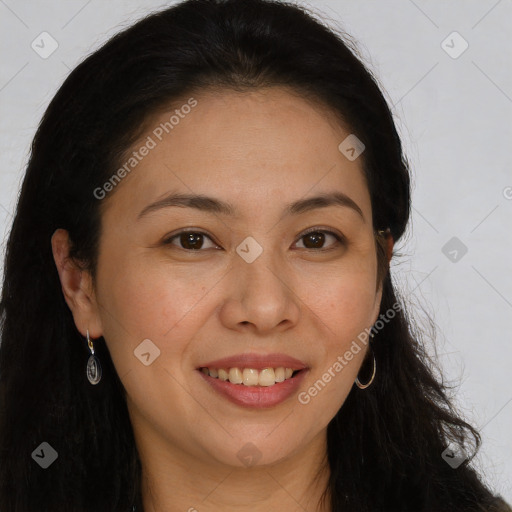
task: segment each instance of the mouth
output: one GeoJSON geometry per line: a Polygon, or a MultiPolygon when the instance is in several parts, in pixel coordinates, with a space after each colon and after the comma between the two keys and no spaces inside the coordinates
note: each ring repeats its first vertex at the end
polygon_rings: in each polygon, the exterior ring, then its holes
{"type": "Polygon", "coordinates": [[[265,355],[243,354],[239,356],[221,359],[203,364],[195,369],[203,380],[215,394],[237,405],[252,408],[266,408],[278,405],[296,394],[304,377],[310,369],[303,362],[282,354],[265,355]]]}

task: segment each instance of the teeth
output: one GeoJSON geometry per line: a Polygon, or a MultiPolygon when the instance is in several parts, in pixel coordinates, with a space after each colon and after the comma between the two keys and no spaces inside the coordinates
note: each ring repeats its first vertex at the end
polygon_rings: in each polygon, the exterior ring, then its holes
{"type": "Polygon", "coordinates": [[[242,373],[240,369],[235,367],[236,368],[230,368],[229,371],[229,381],[234,384],[241,384],[243,381],[242,377],[242,373]]]}
{"type": "Polygon", "coordinates": [[[274,370],[275,376],[275,382],[281,382],[285,380],[286,371],[283,367],[279,367],[274,370]]]}
{"type": "Polygon", "coordinates": [[[266,368],[260,371],[256,369],[248,368],[241,369],[236,367],[227,369],[221,368],[203,368],[200,370],[207,375],[224,381],[228,381],[234,384],[242,384],[248,386],[260,386],[267,387],[291,378],[294,371],[292,368],[276,367],[278,368],[266,368]]]}
{"type": "Polygon", "coordinates": [[[244,368],[242,374],[243,372],[243,384],[249,386],[254,386],[258,384],[258,371],[254,369],[252,369],[244,368]]]}
{"type": "Polygon", "coordinates": [[[273,368],[265,368],[260,372],[259,376],[259,380],[258,382],[260,386],[270,386],[275,384],[275,373],[273,368]]]}

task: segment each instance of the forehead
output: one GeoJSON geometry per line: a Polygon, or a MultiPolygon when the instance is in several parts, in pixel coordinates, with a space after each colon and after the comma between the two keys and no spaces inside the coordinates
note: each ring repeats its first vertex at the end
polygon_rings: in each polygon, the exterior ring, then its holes
{"type": "Polygon", "coordinates": [[[146,145],[152,148],[141,158],[139,154],[137,163],[112,196],[118,196],[113,202],[120,207],[140,207],[172,191],[228,198],[230,203],[240,205],[240,214],[244,214],[244,204],[252,215],[255,209],[267,206],[268,201],[288,203],[316,192],[338,191],[348,194],[364,209],[371,207],[362,169],[362,159],[348,160],[337,147],[351,132],[338,121],[334,112],[321,103],[308,100],[287,88],[273,87],[244,92],[211,90],[198,92],[174,102],[168,110],[152,117],[145,133],[131,148],[128,157],[146,145]]]}

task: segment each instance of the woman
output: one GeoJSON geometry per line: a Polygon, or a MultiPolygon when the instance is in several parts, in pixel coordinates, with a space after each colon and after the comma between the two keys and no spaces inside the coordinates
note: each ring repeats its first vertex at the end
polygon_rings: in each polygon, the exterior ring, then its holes
{"type": "Polygon", "coordinates": [[[0,509],[4,512],[59,511],[298,510],[319,511],[488,511],[511,510],[485,487],[469,464],[480,441],[478,432],[457,416],[432,371],[406,312],[407,304],[395,292],[389,269],[394,245],[404,233],[410,213],[409,171],[389,109],[374,79],[354,54],[350,41],[332,33],[297,6],[262,0],[190,0],[143,19],[108,42],[73,71],[50,104],[35,137],[7,248],[2,301],[0,468],[0,509]]]}

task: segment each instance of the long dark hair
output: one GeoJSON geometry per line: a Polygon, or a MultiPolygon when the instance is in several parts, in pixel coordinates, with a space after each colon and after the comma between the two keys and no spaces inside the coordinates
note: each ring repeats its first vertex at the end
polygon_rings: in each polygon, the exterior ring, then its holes
{"type": "MultiPolygon", "coordinates": [[[[88,352],[63,296],[50,245],[51,236],[58,227],[68,230],[73,245],[71,256],[95,277],[101,225],[100,202],[92,192],[106,182],[122,162],[121,158],[155,113],[185,96],[205,88],[246,90],[266,86],[285,85],[329,107],[366,146],[362,159],[372,203],[374,229],[389,229],[396,242],[403,236],[410,215],[410,176],[392,116],[375,78],[362,63],[351,38],[326,27],[300,7],[282,2],[259,0],[189,0],[145,18],[113,38],[85,60],[67,78],[46,111],[35,136],[7,246],[1,302],[0,397],[0,511],[5,512],[65,511],[76,512],[130,512],[134,503],[142,510],[140,491],[141,469],[122,386],[104,342],[95,344],[104,368],[104,379],[95,387],[86,381],[84,367],[88,352]],[[44,470],[33,461],[33,452],[45,441],[58,452],[58,461],[44,470]]],[[[473,453],[480,443],[479,433],[457,415],[421,344],[421,331],[415,330],[404,299],[397,297],[382,245],[377,243],[379,278],[383,284],[382,314],[399,304],[395,317],[376,335],[373,347],[379,370],[375,382],[365,391],[355,387],[328,427],[328,461],[331,476],[325,497],[330,496],[333,511],[492,511],[505,503],[494,497],[467,462],[454,469],[440,456],[451,440],[473,453]]]]}

